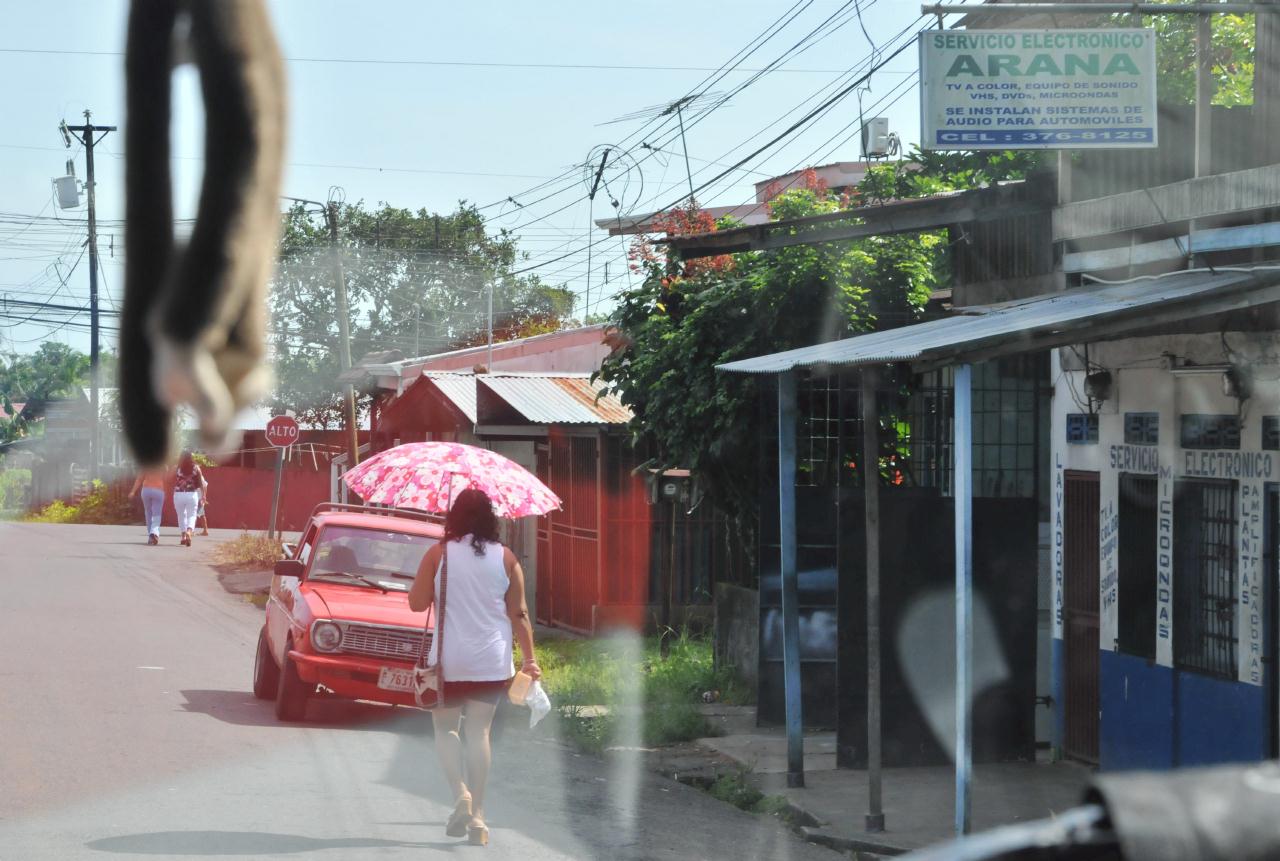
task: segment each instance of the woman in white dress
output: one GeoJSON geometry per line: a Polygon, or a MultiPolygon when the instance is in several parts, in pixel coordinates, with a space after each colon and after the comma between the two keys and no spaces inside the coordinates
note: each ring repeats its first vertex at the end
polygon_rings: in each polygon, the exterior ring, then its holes
{"type": "MultiPolygon", "coordinates": [[[[513,639],[518,640],[523,661],[522,671],[536,680],[542,674],[534,658],[533,634],[526,603],[523,572],[514,554],[498,540],[498,522],[488,495],[472,487],[460,493],[446,517],[444,540],[426,552],[409,595],[410,608],[419,612],[434,605],[446,552],[448,565],[444,601],[440,704],[433,711],[436,751],[456,804],[445,828],[448,836],[468,836],[472,844],[487,845],[489,831],[484,820],[484,796],[491,759],[490,732],[495,712],[513,677],[513,639]],[[460,731],[462,718],[466,718],[465,746],[460,731]]],[[[428,664],[435,664],[438,642],[432,641],[428,664]]]]}

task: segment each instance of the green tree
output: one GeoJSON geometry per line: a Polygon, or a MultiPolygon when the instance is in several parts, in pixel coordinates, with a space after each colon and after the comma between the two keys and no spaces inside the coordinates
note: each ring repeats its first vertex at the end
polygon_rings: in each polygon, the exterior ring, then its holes
{"type": "MultiPolygon", "coordinates": [[[[847,337],[858,333],[905,324],[918,318],[934,288],[948,275],[945,233],[925,232],[807,245],[681,262],[640,240],[632,251],[633,265],[645,278],[640,285],[623,293],[613,316],[617,347],[598,374],[636,414],[631,426],[635,442],[649,454],[654,468],[690,468],[712,501],[749,533],[754,523],[759,439],[758,405],[764,383],[757,376],[717,373],[716,364],[847,337]]],[[[916,155],[911,161],[874,168],[851,198],[837,199],[810,173],[804,188],[788,191],[771,201],[771,217],[778,221],[836,212],[852,203],[923,195],[1022,176],[1037,163],[1036,155],[916,155]]],[[[670,234],[703,232],[732,225],[715,225],[705,213],[680,210],[658,227],[670,234]]]]}
{"type": "Polygon", "coordinates": [[[272,344],[277,381],[275,406],[294,410],[302,422],[318,426],[336,425],[341,414],[335,269],[340,260],[350,309],[350,347],[353,361],[371,351],[396,350],[407,356],[423,355],[484,341],[487,332],[489,291],[493,294],[495,340],[552,331],[563,326],[572,310],[572,293],[545,284],[535,276],[511,276],[510,271],[520,258],[511,234],[487,235],[483,218],[474,207],[463,204],[448,215],[383,206],[372,210],[356,202],[339,208],[340,245],[335,258],[323,219],[299,205],[286,214],[279,267],[272,283],[270,302],[273,318],[272,344]]]}
{"type": "MultiPolygon", "coordinates": [[[[1252,104],[1255,48],[1255,15],[1213,14],[1211,18],[1212,66],[1215,89],[1212,104],[1227,107],[1252,104]]],[[[1166,103],[1189,104],[1194,102],[1195,80],[1197,15],[1173,14],[1158,16],[1144,16],[1143,26],[1155,28],[1156,34],[1157,90],[1159,100],[1166,103]]],[[[1130,16],[1116,16],[1117,23],[1128,23],[1130,16]]]]}
{"type": "Polygon", "coordinates": [[[62,343],[51,341],[42,343],[33,354],[11,354],[0,358],[0,441],[9,441],[29,434],[35,421],[43,416],[47,405],[50,401],[74,392],[77,388],[88,383],[89,357],[62,343]],[[26,403],[19,414],[14,407],[15,402],[26,403]]]}

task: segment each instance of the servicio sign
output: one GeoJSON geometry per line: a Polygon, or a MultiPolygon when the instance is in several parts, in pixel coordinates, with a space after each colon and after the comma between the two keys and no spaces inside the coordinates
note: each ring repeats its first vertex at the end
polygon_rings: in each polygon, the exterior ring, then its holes
{"type": "Polygon", "coordinates": [[[267,442],[276,447],[285,448],[294,444],[298,441],[300,434],[299,426],[296,420],[287,416],[277,416],[270,419],[267,424],[265,434],[267,442]]]}
{"type": "Polygon", "coordinates": [[[937,150],[1141,148],[1157,147],[1155,33],[1152,29],[1038,30],[930,30],[920,34],[922,148],[937,150]]]}

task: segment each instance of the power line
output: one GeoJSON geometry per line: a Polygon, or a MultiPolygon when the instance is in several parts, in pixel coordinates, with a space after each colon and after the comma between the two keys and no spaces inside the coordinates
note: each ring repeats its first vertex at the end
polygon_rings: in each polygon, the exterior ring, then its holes
{"type": "MultiPolygon", "coordinates": [[[[639,64],[536,63],[524,63],[505,61],[440,61],[376,58],[285,57],[286,62],[316,64],[445,67],[478,68],[617,71],[668,71],[719,72],[721,67],[680,66],[639,64]]],[[[124,52],[59,49],[0,48],[0,54],[56,55],[122,57],[124,52]]],[[[790,73],[803,74],[830,74],[839,70],[805,68],[784,70],[790,73]]],[[[732,70],[744,73],[758,73],[769,69],[737,68],[732,70]]]]}

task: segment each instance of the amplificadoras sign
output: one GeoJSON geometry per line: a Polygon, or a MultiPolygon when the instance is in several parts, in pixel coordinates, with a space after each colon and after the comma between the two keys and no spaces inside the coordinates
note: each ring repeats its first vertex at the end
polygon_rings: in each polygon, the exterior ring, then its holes
{"type": "Polygon", "coordinates": [[[929,30],[920,35],[922,119],[922,148],[936,150],[1146,148],[1157,146],[1155,33],[1148,29],[1030,31],[929,30]]]}

